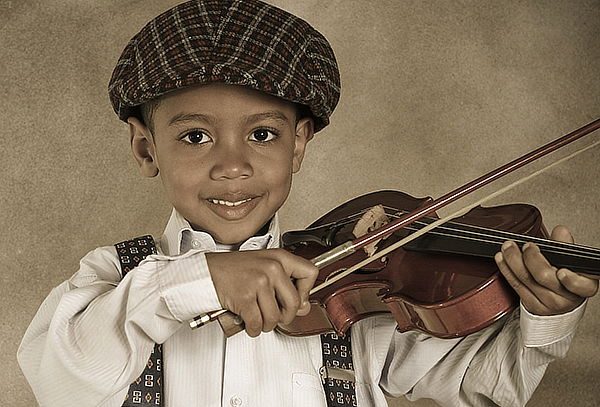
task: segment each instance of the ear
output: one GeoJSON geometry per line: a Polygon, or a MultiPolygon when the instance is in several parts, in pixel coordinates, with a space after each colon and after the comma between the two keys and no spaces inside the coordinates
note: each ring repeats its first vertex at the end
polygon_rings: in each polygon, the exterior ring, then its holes
{"type": "Polygon", "coordinates": [[[293,174],[300,170],[304,155],[307,143],[313,138],[314,134],[314,123],[312,118],[307,117],[298,121],[296,128],[295,145],[294,149],[293,162],[293,174]]]}
{"type": "Polygon", "coordinates": [[[127,121],[129,125],[130,142],[133,155],[140,168],[141,176],[148,177],[154,177],[158,175],[159,171],[156,159],[156,150],[153,137],[151,131],[138,119],[134,117],[129,117],[127,121]]]}

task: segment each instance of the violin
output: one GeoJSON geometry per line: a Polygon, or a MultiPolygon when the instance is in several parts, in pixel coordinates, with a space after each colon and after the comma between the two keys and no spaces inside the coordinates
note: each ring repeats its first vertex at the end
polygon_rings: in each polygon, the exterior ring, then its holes
{"type": "MultiPolygon", "coordinates": [[[[278,330],[288,335],[301,336],[335,332],[342,335],[353,323],[370,316],[391,312],[397,321],[399,331],[419,330],[440,338],[451,338],[464,336],[484,328],[511,312],[519,304],[519,298],[502,276],[493,259],[503,242],[510,239],[521,245],[527,242],[535,242],[552,265],[578,272],[600,275],[600,250],[588,247],[547,240],[548,234],[538,209],[525,203],[490,207],[475,207],[464,215],[444,224],[345,277],[342,285],[331,285],[310,296],[311,310],[308,315],[295,318],[291,324],[278,326],[278,330]]],[[[304,258],[313,258],[330,248],[352,239],[356,223],[373,207],[381,205],[387,217],[394,218],[403,213],[414,211],[433,198],[416,198],[398,191],[387,190],[370,193],[353,199],[339,206],[312,223],[306,230],[287,232],[282,237],[284,248],[304,258]]],[[[368,257],[364,251],[359,251],[321,269],[315,285],[320,285],[343,270],[368,257]]],[[[433,222],[433,217],[425,217],[391,235],[380,243],[379,249],[385,248],[418,229],[433,222]]]]}
{"type": "MultiPolygon", "coordinates": [[[[499,250],[502,243],[509,239],[521,244],[531,241],[539,245],[542,253],[553,265],[591,276],[600,276],[600,249],[550,241],[539,212],[534,206],[519,204],[485,208],[479,204],[599,144],[596,142],[533,173],[442,219],[437,219],[436,211],[501,177],[600,128],[600,118],[578,129],[530,152],[436,199],[426,198],[418,199],[397,191],[380,191],[351,200],[313,222],[306,231],[289,232],[283,235],[284,247],[296,254],[310,259],[320,270],[316,284],[310,293],[311,310],[307,316],[295,318],[291,324],[279,325],[276,329],[288,335],[303,336],[335,331],[343,335],[352,324],[372,315],[390,313],[395,317],[400,331],[416,329],[441,338],[452,338],[466,335],[484,328],[511,312],[518,305],[518,297],[501,275],[492,258],[499,250]],[[377,219],[368,232],[354,239],[350,232],[373,211],[378,206],[386,220],[377,219]]],[[[243,320],[227,310],[219,310],[195,317],[189,325],[193,330],[217,319],[227,337],[243,330],[243,320]]]]}

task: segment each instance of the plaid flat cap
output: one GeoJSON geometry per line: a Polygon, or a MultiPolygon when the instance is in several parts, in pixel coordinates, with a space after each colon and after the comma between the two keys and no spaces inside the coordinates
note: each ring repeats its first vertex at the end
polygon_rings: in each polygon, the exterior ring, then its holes
{"type": "Polygon", "coordinates": [[[305,21],[283,10],[257,0],[194,0],[180,4],[150,21],[126,46],[114,70],[109,85],[109,94],[114,110],[122,121],[131,116],[140,117],[139,106],[168,92],[185,87],[216,82],[246,86],[308,107],[315,120],[315,132],[329,124],[329,118],[339,100],[340,88],[339,72],[333,51],[325,38],[305,21]]]}

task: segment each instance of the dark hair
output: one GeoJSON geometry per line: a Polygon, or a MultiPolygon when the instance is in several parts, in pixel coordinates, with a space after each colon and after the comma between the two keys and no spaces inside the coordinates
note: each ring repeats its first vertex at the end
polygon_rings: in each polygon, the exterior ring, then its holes
{"type": "Polygon", "coordinates": [[[160,98],[155,98],[139,106],[140,119],[150,131],[153,135],[154,131],[154,123],[153,119],[155,111],[156,111],[160,104],[161,100],[160,98]]]}

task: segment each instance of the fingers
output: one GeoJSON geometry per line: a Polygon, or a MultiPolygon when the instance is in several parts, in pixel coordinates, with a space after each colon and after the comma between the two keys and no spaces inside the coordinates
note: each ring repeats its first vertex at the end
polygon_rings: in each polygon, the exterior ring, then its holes
{"type": "Polygon", "coordinates": [[[571,309],[580,304],[582,300],[575,294],[570,292],[562,285],[557,276],[557,269],[549,264],[545,258],[541,253],[537,245],[530,243],[526,243],[523,247],[521,252],[515,243],[510,241],[503,244],[502,251],[502,255],[506,265],[510,269],[510,273],[519,281],[521,291],[528,290],[538,301],[534,301],[536,314],[545,315],[564,312],[571,309]],[[540,306],[536,306],[539,301],[540,306]]]}
{"type": "MultiPolygon", "coordinates": [[[[295,315],[300,316],[307,315],[311,307],[308,300],[310,291],[313,287],[319,272],[318,268],[314,264],[307,260],[296,256],[294,256],[294,266],[289,268],[291,278],[295,279],[295,288],[299,296],[299,306],[295,312],[295,315]]],[[[291,321],[285,323],[290,323],[291,321]]]]}
{"type": "Polygon", "coordinates": [[[573,272],[567,269],[561,269],[557,271],[557,276],[562,285],[570,292],[575,294],[578,296],[588,298],[594,296],[598,292],[599,286],[598,280],[586,277],[573,272]]]}
{"type": "Polygon", "coordinates": [[[550,239],[556,241],[567,243],[574,243],[574,240],[568,228],[564,226],[560,225],[558,225],[552,230],[550,239]]]}
{"type": "MultiPolygon", "coordinates": [[[[527,273],[533,277],[540,287],[548,289],[544,291],[533,285],[533,289],[537,296],[547,297],[556,294],[575,302],[580,302],[577,294],[569,291],[560,281],[557,274],[557,268],[549,264],[537,245],[530,243],[526,243],[523,247],[522,251],[523,255],[523,262],[526,268],[520,273],[527,273]]],[[[547,301],[555,301],[549,299],[548,297],[547,301]]]]}
{"type": "Polygon", "coordinates": [[[261,314],[262,320],[262,324],[261,328],[262,332],[268,332],[272,331],[282,318],[282,312],[280,311],[280,307],[271,289],[266,288],[259,293],[258,298],[258,304],[261,314]]]}
{"type": "MultiPolygon", "coordinates": [[[[557,275],[562,285],[570,291],[583,297],[590,297],[595,295],[598,291],[598,276],[583,276],[566,269],[562,269],[557,271],[557,275]]],[[[564,226],[560,225],[554,228],[551,234],[551,239],[557,241],[568,243],[575,243],[569,229],[564,226]]]]}
{"type": "Polygon", "coordinates": [[[261,332],[263,328],[263,324],[262,315],[260,308],[256,301],[253,305],[249,305],[245,307],[236,314],[243,319],[244,323],[244,327],[246,332],[250,337],[254,337],[258,336],[261,332]]]}
{"type": "Polygon", "coordinates": [[[281,249],[264,250],[207,254],[207,261],[213,282],[222,306],[238,315],[243,319],[248,335],[254,337],[263,332],[272,331],[279,323],[290,324],[297,315],[305,315],[310,309],[308,302],[308,295],[318,275],[318,269],[309,261],[281,249]]]}
{"type": "MultiPolygon", "coordinates": [[[[514,242],[508,241],[503,244],[501,252],[494,257],[501,272],[520,297],[523,304],[530,312],[540,315],[553,315],[571,311],[581,304],[586,297],[590,297],[596,294],[598,290],[598,281],[575,273],[567,269],[558,269],[550,264],[541,252],[538,246],[532,243],[525,243],[521,250],[514,242]]],[[[573,237],[567,228],[563,226],[557,226],[552,232],[551,236],[553,240],[569,243],[573,243],[573,237]]]]}
{"type": "Polygon", "coordinates": [[[301,298],[298,292],[289,278],[286,276],[277,284],[275,293],[276,295],[278,311],[280,311],[279,318],[276,322],[277,323],[281,322],[288,325],[294,318],[301,303],[301,298]]]}
{"type": "Polygon", "coordinates": [[[252,279],[244,289],[248,289],[251,292],[256,292],[256,300],[260,315],[260,319],[255,315],[252,316],[256,319],[252,321],[253,328],[247,331],[250,336],[255,336],[261,332],[270,332],[281,322],[290,323],[293,319],[300,304],[300,297],[294,286],[289,278],[285,269],[280,260],[275,259],[264,259],[261,265],[261,272],[254,275],[252,279]]]}
{"type": "Polygon", "coordinates": [[[265,283],[260,289],[257,297],[258,313],[253,314],[254,321],[250,330],[247,329],[249,335],[253,337],[258,335],[260,331],[265,332],[271,332],[279,323],[290,324],[295,317],[300,304],[300,297],[290,280],[286,279],[280,282],[273,287],[265,283]]]}
{"type": "Polygon", "coordinates": [[[296,310],[299,304],[299,297],[294,288],[292,283],[287,279],[274,286],[273,287],[268,279],[263,277],[256,280],[256,297],[252,300],[244,300],[240,302],[245,305],[236,313],[243,319],[246,331],[250,337],[257,337],[261,332],[270,332],[281,322],[290,323],[295,316],[296,310]]]}
{"type": "Polygon", "coordinates": [[[543,304],[529,288],[527,284],[521,281],[521,280],[512,270],[506,261],[503,252],[499,252],[495,256],[496,263],[500,271],[514,290],[517,292],[523,303],[528,305],[527,308],[530,312],[540,315],[539,310],[544,308],[543,304]]]}

